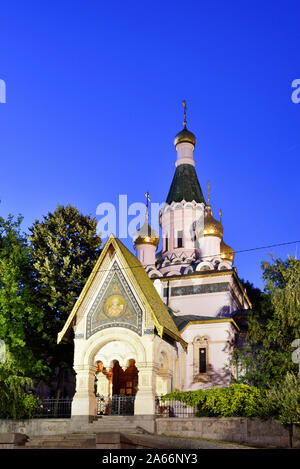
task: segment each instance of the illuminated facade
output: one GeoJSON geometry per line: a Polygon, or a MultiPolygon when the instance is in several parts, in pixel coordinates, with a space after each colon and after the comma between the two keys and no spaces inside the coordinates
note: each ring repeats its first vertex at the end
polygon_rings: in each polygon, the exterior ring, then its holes
{"type": "Polygon", "coordinates": [[[156,254],[159,242],[159,234],[150,228],[147,211],[144,224],[134,235],[134,246],[136,257],[112,234],[108,240],[57,341],[74,331],[74,367],[76,374],[76,392],[73,400],[72,417],[92,417],[96,416],[97,402],[95,391],[95,375],[97,378],[97,394],[106,397],[117,395],[134,396],[134,414],[139,415],[153,415],[155,411],[155,396],[175,389],[186,390],[228,385],[234,375],[229,357],[240,330],[235,318],[238,312],[249,308],[250,303],[233,266],[234,252],[223,240],[224,229],[221,221],[214,218],[209,199],[206,204],[195,169],[194,153],[196,139],[193,133],[187,130],[185,118],[183,129],[174,139],[177,156],[175,174],[163,209],[160,214],[162,249],[156,254]]]}

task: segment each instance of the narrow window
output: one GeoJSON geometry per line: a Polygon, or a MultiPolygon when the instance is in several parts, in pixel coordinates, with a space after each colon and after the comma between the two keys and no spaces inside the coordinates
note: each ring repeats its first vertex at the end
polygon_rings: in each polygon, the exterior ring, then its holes
{"type": "Polygon", "coordinates": [[[206,348],[200,348],[199,351],[199,373],[206,373],[206,348]]]}
{"type": "Polygon", "coordinates": [[[178,248],[182,248],[183,246],[183,231],[178,231],[177,234],[177,246],[178,248]]]}
{"type": "Polygon", "coordinates": [[[166,237],[165,240],[165,251],[168,251],[168,237],[166,237]]]}

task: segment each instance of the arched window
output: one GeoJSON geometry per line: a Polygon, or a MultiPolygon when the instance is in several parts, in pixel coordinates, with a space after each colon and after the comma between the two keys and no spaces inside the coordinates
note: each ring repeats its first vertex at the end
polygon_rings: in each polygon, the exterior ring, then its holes
{"type": "Polygon", "coordinates": [[[177,232],[177,246],[178,248],[182,248],[183,246],[183,231],[181,230],[177,232]]]}
{"type": "Polygon", "coordinates": [[[193,344],[193,352],[194,376],[196,379],[206,375],[208,371],[209,357],[209,339],[207,336],[199,337],[199,336],[194,339],[193,344]]]}
{"type": "Polygon", "coordinates": [[[162,244],[163,242],[162,248],[163,252],[164,252],[168,251],[169,247],[169,232],[165,231],[164,233],[163,231],[163,235],[162,244]]]}

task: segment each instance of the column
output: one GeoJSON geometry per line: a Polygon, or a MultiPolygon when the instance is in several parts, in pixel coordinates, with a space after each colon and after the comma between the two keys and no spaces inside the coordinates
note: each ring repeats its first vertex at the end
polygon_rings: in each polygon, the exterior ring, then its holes
{"type": "Polygon", "coordinates": [[[80,418],[89,421],[93,419],[96,415],[96,399],[94,386],[95,384],[95,373],[98,367],[90,365],[82,365],[74,367],[76,374],[76,391],[73,399],[72,406],[72,418],[80,418]]]}
{"type": "Polygon", "coordinates": [[[155,408],[156,374],[159,368],[157,364],[152,363],[136,364],[139,372],[138,377],[138,391],[136,395],[135,400],[134,415],[155,415],[155,408]]]}

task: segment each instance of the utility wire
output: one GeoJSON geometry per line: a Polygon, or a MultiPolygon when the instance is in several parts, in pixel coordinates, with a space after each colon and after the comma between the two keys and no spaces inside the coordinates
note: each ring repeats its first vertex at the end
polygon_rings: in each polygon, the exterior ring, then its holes
{"type": "MultiPolygon", "coordinates": [[[[288,245],[300,243],[300,240],[295,240],[297,241],[293,241],[287,242],[274,244],[270,245],[251,248],[235,251],[234,250],[235,254],[238,253],[250,252],[253,251],[277,247],[288,245]]],[[[137,268],[145,268],[141,265],[135,265],[137,266],[125,267],[119,267],[115,270],[123,270],[137,268]]],[[[200,259],[211,258],[218,256],[220,254],[213,254],[215,255],[203,256],[200,259]]],[[[100,269],[96,272],[105,272],[110,270],[112,269],[100,269]]],[[[177,263],[173,265],[186,265],[189,263],[183,262],[181,263],[177,263]]],[[[145,267],[150,266],[155,264],[149,264],[145,267]]],[[[224,251],[228,253],[231,251],[224,251]]]]}

